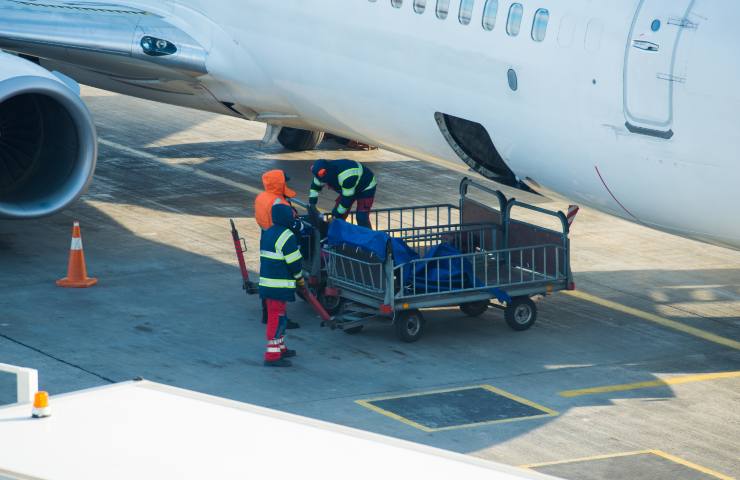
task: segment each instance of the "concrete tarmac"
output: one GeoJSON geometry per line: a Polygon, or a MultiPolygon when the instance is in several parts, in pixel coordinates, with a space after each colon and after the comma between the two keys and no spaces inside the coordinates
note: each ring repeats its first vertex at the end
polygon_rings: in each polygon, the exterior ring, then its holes
{"type": "MultiPolygon", "coordinates": [[[[457,201],[458,181],[469,173],[462,165],[426,164],[385,151],[352,151],[328,141],[316,152],[290,153],[277,146],[260,147],[264,125],[142,101],[87,88],[82,92],[95,117],[100,137],[100,157],[95,181],[87,194],[72,209],[39,221],[0,221],[0,362],[38,368],[41,386],[54,394],[140,377],[512,464],[577,478],[662,478],[655,471],[670,472],[670,478],[733,478],[740,473],[740,253],[656,232],[586,209],[577,216],[571,235],[577,293],[553,295],[539,302],[539,322],[528,332],[514,332],[506,326],[501,312],[492,309],[480,318],[468,318],[455,308],[428,311],[426,336],[416,344],[401,344],[387,324],[372,325],[356,336],[321,328],[317,316],[301,301],[289,306],[290,315],[302,328],[289,332],[288,344],[299,351],[292,369],[267,369],[261,366],[265,340],[258,299],[243,294],[227,220],[234,217],[250,248],[247,258],[251,271],[258,270],[258,232],[251,207],[264,170],[284,168],[294,188],[307,197],[310,163],[317,158],[352,158],[366,163],[376,172],[380,186],[376,205],[381,207],[457,201]],[[90,290],[65,290],[53,285],[65,272],[72,220],[80,220],[89,273],[101,281],[90,290]],[[531,419],[485,416],[511,399],[540,409],[531,419]],[[440,419],[464,416],[453,428],[421,428],[408,418],[440,419]],[[375,402],[396,412],[374,406],[372,399],[402,396],[403,402],[375,402]],[[431,391],[449,394],[409,399],[431,391]]],[[[12,402],[14,390],[10,377],[0,375],[0,401],[12,402]]],[[[516,193],[516,197],[564,210],[568,204],[516,193]]],[[[331,205],[329,194],[323,195],[323,206],[331,205]]]]}

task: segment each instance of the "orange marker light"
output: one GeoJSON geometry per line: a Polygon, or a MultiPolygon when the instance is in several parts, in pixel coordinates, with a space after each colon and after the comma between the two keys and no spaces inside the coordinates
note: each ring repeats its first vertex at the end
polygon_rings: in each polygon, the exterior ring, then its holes
{"type": "Polygon", "coordinates": [[[40,391],[35,394],[34,398],[34,402],[32,412],[32,418],[41,418],[48,417],[52,414],[49,405],[49,397],[47,391],[40,391]]]}

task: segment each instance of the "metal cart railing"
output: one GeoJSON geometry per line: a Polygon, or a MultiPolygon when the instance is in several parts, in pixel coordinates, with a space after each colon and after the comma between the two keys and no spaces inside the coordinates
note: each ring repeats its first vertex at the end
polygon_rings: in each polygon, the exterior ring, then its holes
{"type": "Polygon", "coordinates": [[[425,323],[420,309],[458,305],[464,313],[473,316],[481,315],[491,306],[503,308],[508,325],[515,330],[526,330],[534,324],[538,312],[531,297],[548,294],[573,287],[571,270],[567,220],[564,214],[507,198],[500,192],[486,187],[466,178],[461,182],[459,206],[444,204],[382,209],[372,212],[371,219],[376,229],[402,241],[420,256],[400,264],[389,247],[384,259],[358,246],[338,245],[333,247],[312,245],[309,263],[324,274],[323,298],[325,305],[337,313],[331,326],[352,333],[359,332],[369,320],[379,318],[391,319],[400,338],[410,343],[422,337],[425,323]],[[524,210],[542,217],[555,218],[561,226],[559,230],[513,218],[512,212],[524,210]],[[497,207],[479,201],[468,196],[471,187],[496,199],[497,207]],[[455,253],[447,255],[433,254],[442,246],[455,253]]]}

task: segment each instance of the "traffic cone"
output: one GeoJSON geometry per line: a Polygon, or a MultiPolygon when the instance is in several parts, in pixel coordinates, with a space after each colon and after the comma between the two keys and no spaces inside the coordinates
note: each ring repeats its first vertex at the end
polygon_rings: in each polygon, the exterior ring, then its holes
{"type": "Polygon", "coordinates": [[[85,288],[93,286],[98,282],[97,278],[88,278],[83,251],[79,222],[75,221],[73,227],[72,238],[68,266],[68,273],[66,278],[56,281],[57,286],[68,288],[85,288]]]}

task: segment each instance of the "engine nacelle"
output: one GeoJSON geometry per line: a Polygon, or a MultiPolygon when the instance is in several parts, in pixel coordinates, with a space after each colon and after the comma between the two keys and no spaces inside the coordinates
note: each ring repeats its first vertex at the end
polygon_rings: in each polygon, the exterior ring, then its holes
{"type": "Polygon", "coordinates": [[[97,141],[95,127],[89,112],[77,93],[49,71],[27,60],[0,52],[0,218],[35,218],[52,214],[66,207],[82,194],[92,179],[97,157],[97,141]]]}

